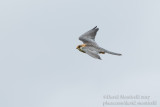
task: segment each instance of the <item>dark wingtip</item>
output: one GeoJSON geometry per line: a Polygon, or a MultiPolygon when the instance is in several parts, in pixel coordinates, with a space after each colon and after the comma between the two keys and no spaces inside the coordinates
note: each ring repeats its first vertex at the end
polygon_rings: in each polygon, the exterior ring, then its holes
{"type": "Polygon", "coordinates": [[[122,54],[119,54],[119,56],[122,56],[122,54]]]}
{"type": "Polygon", "coordinates": [[[98,29],[96,25],[92,30],[98,31],[99,29],[99,27],[98,29]]]}
{"type": "Polygon", "coordinates": [[[97,27],[96,25],[93,29],[97,28],[97,27]]]}

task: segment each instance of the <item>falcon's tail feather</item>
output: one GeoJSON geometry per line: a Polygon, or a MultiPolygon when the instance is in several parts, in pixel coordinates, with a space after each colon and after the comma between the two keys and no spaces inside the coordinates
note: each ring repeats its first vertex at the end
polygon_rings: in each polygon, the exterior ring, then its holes
{"type": "Polygon", "coordinates": [[[109,54],[121,56],[123,54],[113,52],[106,50],[104,51],[109,54]]]}

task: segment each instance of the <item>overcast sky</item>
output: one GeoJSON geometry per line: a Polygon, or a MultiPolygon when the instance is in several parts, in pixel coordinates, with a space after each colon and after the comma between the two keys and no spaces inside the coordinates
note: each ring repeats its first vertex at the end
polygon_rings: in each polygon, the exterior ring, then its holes
{"type": "MultiPolygon", "coordinates": [[[[150,101],[157,101],[157,106],[160,104],[160,83],[159,85],[160,78],[160,25],[160,0],[1,0],[0,3],[0,107],[103,107],[104,95],[143,95],[150,96],[150,101]],[[98,60],[76,50],[76,46],[83,43],[77,39],[81,34],[98,25],[99,29],[97,34],[96,41],[101,47],[111,51],[123,54],[122,56],[117,56],[106,54],[101,56],[102,60],[98,60]]],[[[154,106],[146,106],[149,107],[156,107],[154,106]]],[[[116,107],[122,107],[121,105],[116,107]]]]}

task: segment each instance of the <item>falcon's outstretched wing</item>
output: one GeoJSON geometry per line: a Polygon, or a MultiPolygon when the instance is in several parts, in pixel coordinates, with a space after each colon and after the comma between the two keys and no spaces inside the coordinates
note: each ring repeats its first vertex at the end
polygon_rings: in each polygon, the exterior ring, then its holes
{"type": "Polygon", "coordinates": [[[97,42],[96,44],[95,39],[96,34],[99,29],[99,28],[96,27],[98,26],[95,27],[87,32],[80,36],[79,39],[80,40],[85,44],[90,45],[97,46],[97,42]]]}

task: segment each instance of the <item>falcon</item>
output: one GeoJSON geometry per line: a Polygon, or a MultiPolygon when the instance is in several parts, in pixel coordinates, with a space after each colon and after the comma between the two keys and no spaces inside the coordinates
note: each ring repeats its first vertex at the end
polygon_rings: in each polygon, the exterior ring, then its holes
{"type": "Polygon", "coordinates": [[[121,56],[121,54],[119,53],[112,52],[100,47],[95,41],[95,37],[99,28],[97,28],[97,26],[92,29],[83,34],[79,37],[79,40],[83,42],[83,44],[79,45],[78,45],[76,49],[77,49],[82,52],[85,53],[94,58],[99,59],[101,60],[101,56],[100,58],[99,54],[104,54],[106,53],[114,55],[121,56]]]}

